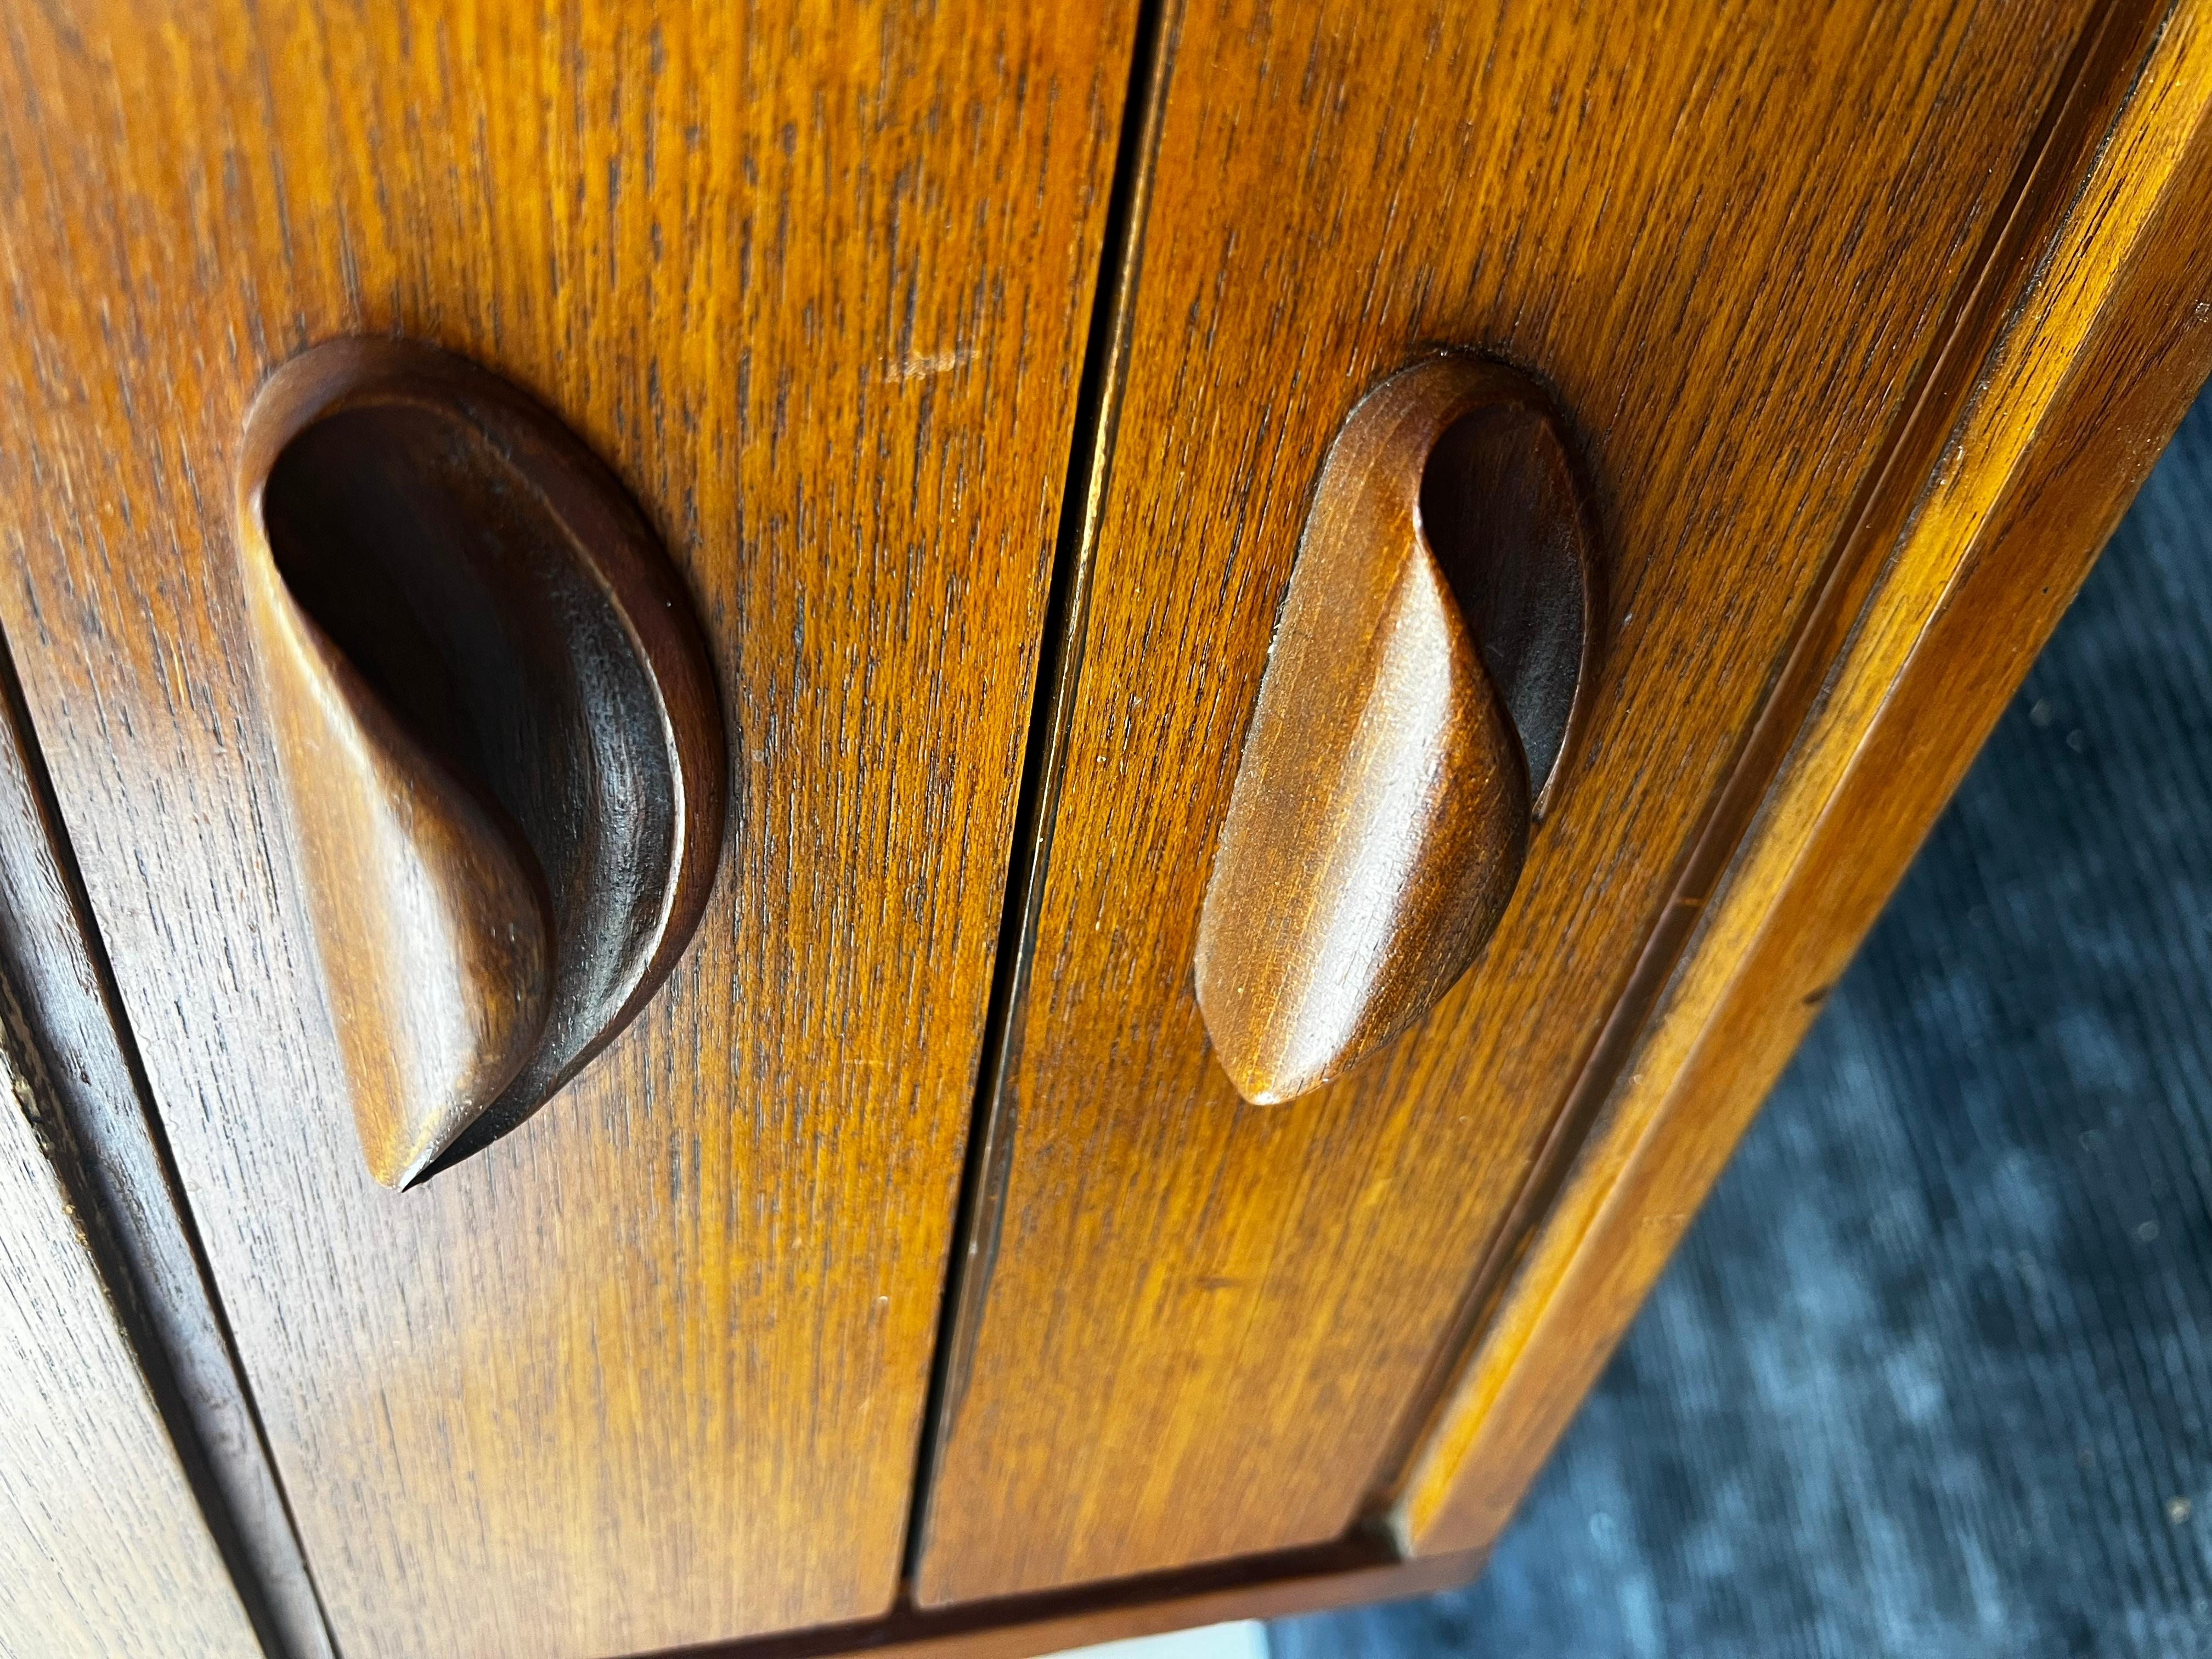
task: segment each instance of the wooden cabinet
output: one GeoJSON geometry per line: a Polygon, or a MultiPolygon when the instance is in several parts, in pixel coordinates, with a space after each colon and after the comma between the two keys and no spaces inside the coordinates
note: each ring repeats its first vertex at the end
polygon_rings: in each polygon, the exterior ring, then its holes
{"type": "MultiPolygon", "coordinates": [[[[2212,361],[2212,10],[2167,3],[1669,5],[1632,21],[1553,9],[1139,4],[1054,9],[471,4],[380,13],[310,0],[139,9],[86,0],[0,22],[7,507],[0,621],[21,682],[18,887],[8,969],[52,1073],[106,1079],[55,1097],[80,1133],[79,1179],[118,1242],[79,1277],[142,1302],[79,1415],[124,1414],[171,1494],[137,1518],[286,1652],[610,1656],[721,1639],[802,1650],[1018,1654],[1150,1627],[1432,1587],[1473,1571],[2212,361]],[[399,337],[468,358],[529,398],[633,498],[699,626],[727,762],[710,896],[666,983],[542,1111],[424,1182],[390,1191],[364,1160],[330,957],[272,704],[240,532],[247,409],[272,373],[320,342],[399,337]],[[1510,365],[1555,421],[1588,514],[1593,623],[1583,713],[1487,945],[1410,1028],[1317,1090],[1249,1104],[1215,1059],[1193,979],[1200,917],[1279,615],[1331,445],[1374,386],[1438,353],[1510,365]]],[[[67,1240],[59,1212],[13,1195],[6,1236],[67,1240]]]]}
{"type": "Polygon", "coordinates": [[[1185,13],[1164,62],[1151,193],[1128,288],[1127,356],[1090,563],[1054,818],[998,1109],[1005,1165],[950,1399],[921,1589],[928,1599],[1011,1593],[1324,1540],[1352,1526],[1402,1452],[1437,1355],[1452,1344],[1479,1265],[1519,1193],[1797,634],[2034,136],[2083,8],[1991,6],[1662,9],[1634,30],[1574,24],[1557,9],[1342,5],[1185,13]],[[1437,344],[1475,343],[1551,382],[1595,488],[1601,594],[1590,725],[1532,842],[1511,906],[1478,964],[1413,1031],[1334,1085],[1281,1105],[1246,1106],[1216,1060],[1191,986],[1200,904],[1322,455],[1363,393],[1437,344]]]}
{"type": "Polygon", "coordinates": [[[1004,874],[1127,65],[1127,9],[877,10],[841,21],[813,9],[500,3],[447,9],[96,4],[14,13],[6,22],[7,465],[11,568],[1,617],[154,1101],[337,1648],[346,1654],[606,1655],[882,1613],[894,1599],[999,923],[1004,874]],[[666,544],[709,639],[732,768],[720,877],[689,953],[641,1017],[551,1106],[487,1152],[410,1194],[386,1193],[365,1168],[316,976],[314,944],[242,594],[234,501],[245,411],[270,372],[316,342],[351,334],[411,336],[472,357],[534,396],[614,470],[666,544]]]}
{"type": "Polygon", "coordinates": [[[0,1583],[7,1590],[0,1622],[0,1652],[14,1659],[161,1659],[182,1652],[241,1659],[257,1651],[256,1638],[119,1321],[69,1187],[40,1139],[55,1135],[53,1089],[9,991],[0,988],[0,1068],[20,1110],[0,1116],[0,1396],[5,1406],[5,1435],[0,1435],[0,1583]]]}

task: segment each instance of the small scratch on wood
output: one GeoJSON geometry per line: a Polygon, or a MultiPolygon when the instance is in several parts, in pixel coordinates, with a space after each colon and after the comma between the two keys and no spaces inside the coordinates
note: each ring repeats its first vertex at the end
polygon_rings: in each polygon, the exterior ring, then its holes
{"type": "Polygon", "coordinates": [[[894,384],[929,378],[955,371],[963,367],[972,359],[971,349],[962,347],[935,353],[909,354],[886,371],[884,377],[886,383],[894,384]]]}

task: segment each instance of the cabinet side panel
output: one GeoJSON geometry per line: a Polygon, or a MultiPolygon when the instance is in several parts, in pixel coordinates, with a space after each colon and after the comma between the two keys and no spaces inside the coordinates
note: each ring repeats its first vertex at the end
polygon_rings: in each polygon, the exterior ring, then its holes
{"type": "Polygon", "coordinates": [[[0,1655],[9,1659],[173,1659],[178,1654],[247,1659],[261,1651],[119,1322],[74,1210],[42,1144],[57,1133],[51,1091],[27,1034],[11,988],[0,982],[0,1080],[11,1097],[0,1106],[0,1655]]]}
{"type": "Polygon", "coordinates": [[[0,974],[18,988],[27,1038],[46,1057],[54,1108],[78,1152],[75,1174],[115,1245],[115,1272],[124,1277],[146,1346],[140,1350],[159,1399],[174,1400],[176,1432],[188,1473],[201,1469],[231,1528],[237,1566],[258,1595],[270,1640],[294,1659],[332,1659],[327,1629],[173,1174],[153,1121],[67,849],[58,836],[39,762],[13,690],[12,669],[0,665],[9,692],[0,699],[0,974]]]}

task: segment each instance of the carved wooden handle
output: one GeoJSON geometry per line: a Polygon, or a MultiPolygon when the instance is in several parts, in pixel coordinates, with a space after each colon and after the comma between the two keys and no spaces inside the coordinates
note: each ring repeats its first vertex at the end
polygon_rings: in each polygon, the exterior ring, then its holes
{"type": "Polygon", "coordinates": [[[273,375],[248,413],[240,483],[240,536],[251,623],[298,845],[323,981],[369,1170],[380,1182],[404,1188],[469,1155],[520,1123],[627,1024],[672,967],[702,911],[719,851],[726,772],[720,716],[702,641],[678,577],[620,483],[557,420],[506,382],[449,354],[406,341],[342,339],[310,349],[273,375]]]}
{"type": "Polygon", "coordinates": [[[1203,905],[1195,959],[1196,994],[1218,1059],[1243,1097],[1258,1103],[1285,1101],[1322,1085],[1410,1025],[1462,975],[1493,932],[1520,873],[1531,823],[1550,806],[1577,731],[1596,631],[1589,522],[1559,425],[1540,389],[1511,369],[1463,356],[1437,356],[1399,372],[1358,404],[1331,447],[1304,532],[1203,905]]]}

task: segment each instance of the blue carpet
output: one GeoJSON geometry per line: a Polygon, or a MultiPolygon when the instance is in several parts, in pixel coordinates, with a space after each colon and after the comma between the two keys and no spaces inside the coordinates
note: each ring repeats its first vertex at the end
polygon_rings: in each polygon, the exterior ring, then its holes
{"type": "Polygon", "coordinates": [[[1478,1584],[1450,1595],[1274,1626],[1277,1659],[1461,1656],[1586,1659],[2212,1655],[2212,396],[2195,409],[1767,1107],[1478,1584]]]}

